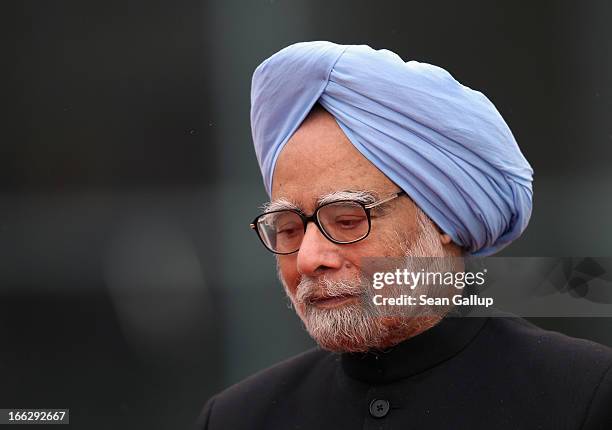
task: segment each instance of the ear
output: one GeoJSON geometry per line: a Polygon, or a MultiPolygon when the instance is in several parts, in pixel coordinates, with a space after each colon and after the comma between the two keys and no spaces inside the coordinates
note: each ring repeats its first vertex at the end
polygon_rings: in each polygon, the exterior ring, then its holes
{"type": "Polygon", "coordinates": [[[452,243],[452,239],[448,234],[444,233],[442,229],[435,223],[434,224],[434,225],[438,233],[440,241],[443,245],[448,245],[452,243]]]}
{"type": "Polygon", "coordinates": [[[443,245],[447,245],[451,243],[452,241],[452,239],[448,234],[444,233],[439,233],[440,240],[443,245]]]}
{"type": "Polygon", "coordinates": [[[460,246],[453,242],[451,237],[448,234],[440,232],[439,235],[440,240],[445,251],[447,256],[453,256],[457,257],[464,256],[464,250],[460,246]]]}

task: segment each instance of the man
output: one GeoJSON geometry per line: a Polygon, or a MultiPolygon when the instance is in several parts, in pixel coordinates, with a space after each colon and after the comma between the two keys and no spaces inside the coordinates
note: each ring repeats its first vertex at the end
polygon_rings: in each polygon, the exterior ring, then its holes
{"type": "Polygon", "coordinates": [[[458,83],[442,68],[414,62],[405,63],[391,51],[376,51],[366,46],[342,46],[327,42],[296,43],[273,55],[258,67],[253,78],[251,119],[256,152],[271,201],[252,225],[265,247],[277,255],[279,276],[292,305],[319,347],[261,372],[211,398],[205,407],[198,426],[207,429],[477,429],[611,429],[612,421],[612,351],[600,345],[541,330],[519,318],[495,315],[472,318],[451,318],[443,313],[384,314],[370,303],[364,271],[367,258],[420,257],[455,257],[493,254],[517,238],[526,227],[531,213],[532,171],[499,113],[485,96],[458,83]]]}

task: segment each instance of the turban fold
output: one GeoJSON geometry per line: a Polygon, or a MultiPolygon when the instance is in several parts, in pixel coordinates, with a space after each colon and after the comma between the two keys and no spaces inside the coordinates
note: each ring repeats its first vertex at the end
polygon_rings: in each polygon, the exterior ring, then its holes
{"type": "Polygon", "coordinates": [[[399,56],[388,50],[376,50],[364,45],[342,45],[321,41],[298,43],[284,48],[259,65],[253,74],[251,94],[251,123],[255,149],[267,192],[271,194],[274,166],[281,150],[317,102],[331,114],[356,149],[409,195],[416,204],[456,243],[473,255],[483,256],[493,254],[518,237],[527,226],[532,210],[532,169],[522,154],[510,130],[493,104],[481,93],[460,84],[443,68],[414,61],[404,62],[399,56]]]}

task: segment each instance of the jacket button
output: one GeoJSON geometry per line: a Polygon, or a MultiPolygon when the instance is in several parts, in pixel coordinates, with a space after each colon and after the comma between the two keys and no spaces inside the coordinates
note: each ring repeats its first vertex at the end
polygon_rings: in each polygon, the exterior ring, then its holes
{"type": "Polygon", "coordinates": [[[383,418],[388,414],[390,407],[389,401],[382,399],[374,399],[370,404],[369,409],[370,415],[376,418],[383,418]]]}

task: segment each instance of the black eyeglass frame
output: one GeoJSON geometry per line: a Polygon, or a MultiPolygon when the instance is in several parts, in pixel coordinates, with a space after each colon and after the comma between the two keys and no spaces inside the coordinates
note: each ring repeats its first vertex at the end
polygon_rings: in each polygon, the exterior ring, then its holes
{"type": "Polygon", "coordinates": [[[371,230],[371,215],[370,211],[374,208],[388,202],[405,194],[405,191],[401,190],[386,198],[370,204],[365,204],[355,200],[339,200],[330,202],[317,207],[312,215],[308,216],[296,209],[282,209],[263,213],[257,216],[250,224],[250,228],[255,231],[259,239],[266,249],[275,254],[280,255],[289,255],[299,251],[299,248],[293,251],[284,253],[275,251],[270,248],[263,239],[259,230],[257,227],[259,219],[264,216],[274,213],[283,212],[292,212],[298,215],[302,220],[304,228],[304,233],[306,233],[308,223],[313,222],[324,236],[333,243],[338,244],[350,244],[358,242],[366,238],[369,234],[371,230]],[[321,225],[318,216],[320,210],[325,207],[334,204],[343,202],[348,202],[355,203],[361,206],[366,214],[368,225],[367,232],[361,237],[357,239],[349,241],[339,241],[331,237],[327,231],[321,225]]]}

